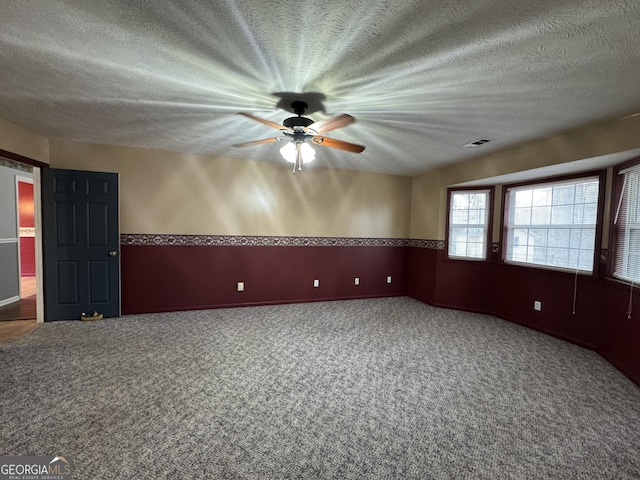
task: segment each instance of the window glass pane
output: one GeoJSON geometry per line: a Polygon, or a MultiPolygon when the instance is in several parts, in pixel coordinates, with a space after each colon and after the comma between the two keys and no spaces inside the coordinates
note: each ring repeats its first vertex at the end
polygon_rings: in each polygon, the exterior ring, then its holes
{"type": "Polygon", "coordinates": [[[548,230],[546,229],[529,229],[530,237],[533,245],[542,246],[546,246],[547,242],[548,230]]]}
{"type": "Polygon", "coordinates": [[[568,259],[569,249],[567,248],[555,248],[549,247],[547,250],[547,262],[549,265],[561,267],[569,267],[569,257],[568,259]]]}
{"type": "Polygon", "coordinates": [[[548,206],[552,204],[552,188],[537,188],[533,190],[533,205],[538,206],[548,206]]]}
{"type": "Polygon", "coordinates": [[[575,186],[575,203],[577,204],[586,202],[585,201],[585,196],[587,189],[587,183],[582,183],[584,184],[579,184],[575,186]]]}
{"type": "Polygon", "coordinates": [[[516,208],[514,212],[514,219],[513,223],[516,225],[527,225],[531,223],[531,210],[530,206],[525,208],[516,208]]]}
{"type": "Polygon", "coordinates": [[[541,245],[532,245],[528,247],[526,261],[532,263],[540,264],[544,264],[545,262],[547,250],[545,246],[541,245]]]}
{"type": "Polygon", "coordinates": [[[578,269],[583,270],[593,270],[593,263],[594,259],[593,254],[593,249],[581,249],[579,252],[579,256],[578,269]]]}
{"type": "Polygon", "coordinates": [[[473,225],[483,224],[484,222],[485,213],[484,210],[475,209],[471,209],[470,211],[469,209],[469,224],[475,224],[473,225]]]}
{"type": "Polygon", "coordinates": [[[487,198],[487,194],[485,193],[476,193],[471,196],[472,200],[471,205],[472,208],[484,209],[486,208],[487,198]]]}
{"type": "Polygon", "coordinates": [[[522,191],[516,191],[514,197],[514,205],[516,208],[521,207],[530,207],[532,204],[532,190],[524,190],[522,191]]]}
{"type": "Polygon", "coordinates": [[[586,184],[584,190],[585,188],[585,195],[584,202],[598,203],[598,196],[599,186],[597,181],[593,181],[586,184]]]}
{"type": "Polygon", "coordinates": [[[505,259],[509,261],[528,263],[562,268],[592,271],[595,252],[595,231],[598,209],[599,180],[595,177],[554,184],[550,183],[525,188],[507,189],[507,207],[511,213],[507,226],[505,259]]]}
{"type": "Polygon", "coordinates": [[[569,246],[570,234],[570,229],[550,229],[548,235],[548,245],[552,247],[556,247],[569,246]]]}
{"type": "Polygon", "coordinates": [[[575,185],[565,185],[561,186],[553,187],[553,196],[552,205],[566,205],[574,203],[575,189],[575,185]]]}
{"type": "Polygon", "coordinates": [[[448,252],[449,256],[481,259],[486,257],[486,249],[488,226],[488,206],[489,190],[480,190],[478,191],[459,191],[450,193],[449,232],[448,252]]]}
{"type": "Polygon", "coordinates": [[[568,225],[573,223],[574,212],[573,211],[573,205],[568,205],[564,206],[553,206],[551,214],[551,224],[562,225],[568,225]]]}
{"type": "Polygon", "coordinates": [[[533,207],[531,211],[531,224],[536,225],[544,225],[550,223],[551,213],[551,206],[540,206],[538,207],[533,207]]]}
{"type": "Polygon", "coordinates": [[[465,256],[466,254],[467,246],[466,242],[457,242],[450,246],[450,255],[457,256],[465,256]]]}
{"type": "Polygon", "coordinates": [[[453,194],[452,199],[452,205],[454,209],[465,209],[465,210],[469,208],[469,195],[467,194],[453,194]]]}
{"type": "Polygon", "coordinates": [[[454,224],[458,225],[463,224],[468,224],[469,222],[469,214],[468,210],[454,210],[452,213],[451,223],[454,224]]]}
{"type": "Polygon", "coordinates": [[[483,228],[468,228],[468,233],[470,241],[481,242],[482,242],[483,237],[485,236],[485,232],[483,228]]]}
{"type": "Polygon", "coordinates": [[[470,243],[468,244],[467,245],[467,256],[469,256],[475,258],[484,258],[484,248],[483,244],[479,243],[470,243]]]}

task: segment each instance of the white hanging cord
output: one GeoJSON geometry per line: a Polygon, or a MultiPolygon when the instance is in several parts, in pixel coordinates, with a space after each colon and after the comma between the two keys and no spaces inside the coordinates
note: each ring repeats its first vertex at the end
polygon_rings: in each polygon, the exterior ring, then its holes
{"type": "Polygon", "coordinates": [[[576,313],[577,290],[578,276],[578,269],[576,269],[574,281],[573,303],[572,310],[572,314],[575,315],[576,313]]]}
{"type": "Polygon", "coordinates": [[[301,171],[302,169],[303,160],[302,157],[301,145],[299,143],[298,148],[298,170],[301,171]]]}
{"type": "Polygon", "coordinates": [[[299,145],[296,145],[296,158],[294,162],[293,163],[293,169],[292,173],[295,174],[296,172],[296,168],[298,165],[300,161],[301,153],[299,147],[299,145]]]}
{"type": "MultiPolygon", "coordinates": [[[[629,175],[625,174],[628,173],[625,171],[624,179],[619,201],[618,203],[614,224],[618,224],[618,218],[622,203],[624,197],[630,194],[626,191],[627,181],[629,175]]],[[[632,317],[633,298],[634,282],[632,278],[630,285],[627,313],[627,318],[631,319],[632,317]]],[[[633,185],[631,182],[629,185],[629,189],[633,189],[633,185]]]]}
{"type": "Polygon", "coordinates": [[[621,207],[624,195],[627,181],[627,175],[625,175],[623,179],[623,184],[621,192],[616,211],[616,214],[614,220],[614,225],[618,223],[618,220],[621,207]]]}
{"type": "Polygon", "coordinates": [[[628,305],[627,313],[628,319],[632,319],[632,303],[633,295],[634,283],[632,279],[630,286],[629,298],[628,305]]]}
{"type": "Polygon", "coordinates": [[[301,151],[300,146],[300,144],[296,144],[296,149],[297,151],[296,155],[296,159],[293,164],[293,169],[292,173],[295,174],[296,172],[296,167],[300,172],[302,169],[302,163],[303,163],[301,151]]]}
{"type": "Polygon", "coordinates": [[[578,250],[577,254],[576,265],[574,281],[573,302],[572,309],[572,314],[574,315],[576,314],[577,292],[578,279],[579,265],[579,261],[581,246],[583,232],[584,226],[584,218],[586,206],[586,187],[584,191],[583,202],[583,209],[582,213],[581,222],[582,227],[580,231],[580,237],[578,245],[578,250]]]}

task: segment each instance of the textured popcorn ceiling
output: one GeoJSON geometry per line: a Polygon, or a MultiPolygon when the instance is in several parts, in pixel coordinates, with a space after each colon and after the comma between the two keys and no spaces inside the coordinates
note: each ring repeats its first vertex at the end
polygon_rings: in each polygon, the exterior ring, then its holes
{"type": "Polygon", "coordinates": [[[316,121],[341,112],[356,116],[357,123],[330,133],[331,137],[365,145],[367,149],[360,155],[317,146],[316,165],[409,175],[594,121],[640,111],[640,0],[473,0],[345,0],[339,1],[213,0],[200,1],[142,0],[22,0],[3,2],[0,8],[0,117],[41,135],[94,143],[113,144],[283,162],[278,151],[281,144],[262,144],[238,150],[231,144],[278,135],[275,130],[234,113],[244,110],[279,123],[289,114],[278,107],[300,96],[318,111],[308,115],[316,121]],[[475,150],[460,147],[482,136],[497,140],[475,150]]]}

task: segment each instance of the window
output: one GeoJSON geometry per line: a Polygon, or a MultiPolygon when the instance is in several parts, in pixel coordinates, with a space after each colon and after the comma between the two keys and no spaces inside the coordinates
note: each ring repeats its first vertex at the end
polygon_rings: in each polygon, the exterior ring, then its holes
{"type": "Polygon", "coordinates": [[[615,204],[614,219],[614,259],[614,276],[635,283],[640,282],[640,164],[619,171],[618,186],[619,195],[615,204]]]}
{"type": "Polygon", "coordinates": [[[505,202],[506,209],[505,218],[506,226],[505,261],[537,265],[589,272],[593,272],[595,252],[600,178],[596,176],[556,182],[507,188],[505,202]]]}
{"type": "Polygon", "coordinates": [[[448,236],[448,255],[452,258],[478,259],[482,260],[487,258],[487,243],[489,220],[489,207],[490,189],[480,190],[450,191],[449,206],[450,204],[448,236]]]}

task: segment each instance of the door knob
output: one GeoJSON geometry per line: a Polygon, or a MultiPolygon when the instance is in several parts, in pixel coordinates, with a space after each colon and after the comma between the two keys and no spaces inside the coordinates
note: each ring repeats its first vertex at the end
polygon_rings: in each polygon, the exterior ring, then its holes
{"type": "Polygon", "coordinates": [[[117,251],[110,251],[109,254],[109,256],[114,257],[115,257],[119,254],[118,253],[117,251]]]}

